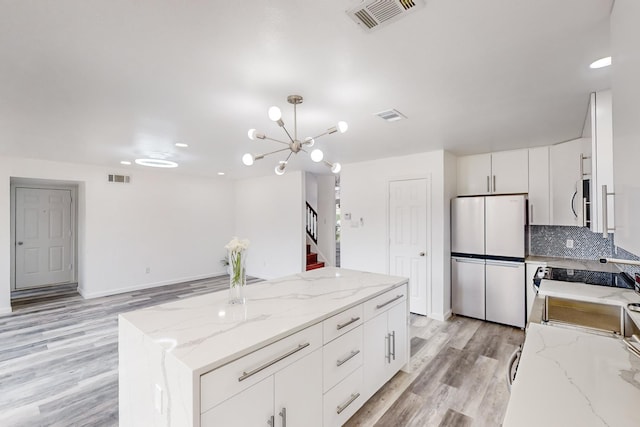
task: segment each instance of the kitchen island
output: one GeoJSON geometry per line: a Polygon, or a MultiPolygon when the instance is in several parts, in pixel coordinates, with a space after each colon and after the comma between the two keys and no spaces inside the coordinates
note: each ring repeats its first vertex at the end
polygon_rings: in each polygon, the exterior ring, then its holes
{"type": "Polygon", "coordinates": [[[228,305],[228,292],[223,291],[123,314],[119,318],[119,381],[120,425],[124,426],[279,425],[329,426],[342,424],[378,389],[400,369],[406,369],[409,353],[407,279],[398,277],[334,268],[324,268],[248,286],[246,290],[247,304],[228,305]]]}
{"type": "MultiPolygon", "coordinates": [[[[614,334],[596,333],[583,328],[540,324],[532,320],[527,327],[525,342],[504,421],[503,427],[566,426],[640,426],[640,413],[635,406],[640,400],[640,358],[628,351],[621,337],[614,334]]],[[[626,310],[628,302],[640,302],[640,297],[631,290],[542,279],[538,298],[552,297],[615,306],[627,313],[631,321],[640,327],[640,315],[626,310]]]]}

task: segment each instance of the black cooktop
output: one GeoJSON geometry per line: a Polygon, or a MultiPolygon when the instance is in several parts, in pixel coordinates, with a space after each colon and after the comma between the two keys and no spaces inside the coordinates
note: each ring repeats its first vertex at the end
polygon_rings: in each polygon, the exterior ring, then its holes
{"type": "Polygon", "coordinates": [[[535,286],[539,286],[541,279],[555,280],[560,281],[586,283],[584,284],[613,287],[628,289],[634,289],[634,279],[628,274],[624,272],[617,273],[583,270],[578,270],[562,268],[540,267],[536,273],[534,280],[535,286]]]}

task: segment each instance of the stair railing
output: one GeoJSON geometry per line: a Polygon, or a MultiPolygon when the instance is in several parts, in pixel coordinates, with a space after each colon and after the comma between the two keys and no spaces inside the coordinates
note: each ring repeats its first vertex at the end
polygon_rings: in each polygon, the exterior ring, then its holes
{"type": "Polygon", "coordinates": [[[318,216],[316,211],[312,208],[308,202],[306,202],[306,233],[316,245],[317,243],[317,230],[318,216]]]}

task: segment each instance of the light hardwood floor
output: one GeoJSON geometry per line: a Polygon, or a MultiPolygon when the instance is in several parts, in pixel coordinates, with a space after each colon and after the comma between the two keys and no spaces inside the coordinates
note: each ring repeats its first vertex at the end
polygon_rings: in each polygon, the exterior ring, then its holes
{"type": "MultiPolygon", "coordinates": [[[[127,311],[224,289],[229,285],[225,276],[208,280],[185,283],[84,301],[71,286],[53,295],[44,291],[19,293],[13,302],[14,312],[0,317],[0,426],[118,426],[117,315],[127,311]]],[[[500,426],[509,396],[504,380],[506,359],[523,339],[523,333],[516,329],[460,317],[441,322],[418,316],[412,316],[412,374],[401,372],[386,384],[349,422],[348,426],[500,426]]]]}

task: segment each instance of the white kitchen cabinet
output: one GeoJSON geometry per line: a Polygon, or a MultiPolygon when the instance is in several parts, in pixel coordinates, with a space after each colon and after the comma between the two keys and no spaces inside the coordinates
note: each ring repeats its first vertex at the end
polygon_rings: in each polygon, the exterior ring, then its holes
{"type": "Polygon", "coordinates": [[[638,117],[638,104],[640,97],[640,50],[637,46],[637,41],[640,37],[640,2],[630,0],[616,1],[611,16],[611,42],[614,65],[612,69],[613,127],[614,136],[613,147],[614,154],[613,161],[615,172],[614,178],[615,186],[615,244],[636,255],[640,255],[640,222],[638,218],[640,210],[640,180],[638,176],[637,162],[640,157],[640,121],[638,117]]]}
{"type": "Polygon", "coordinates": [[[458,195],[516,194],[528,192],[528,150],[525,149],[459,157],[457,161],[457,175],[458,195]]]}
{"type": "Polygon", "coordinates": [[[407,334],[407,305],[406,300],[399,300],[392,305],[381,307],[374,317],[366,321],[364,325],[364,372],[365,390],[368,398],[383,385],[408,361],[407,334]]]}
{"type": "Polygon", "coordinates": [[[528,177],[529,181],[528,201],[529,207],[529,225],[550,225],[550,169],[549,146],[543,147],[531,148],[528,155],[529,171],[528,177]]]}
{"type": "Polygon", "coordinates": [[[582,177],[585,147],[590,141],[584,137],[574,140],[550,146],[550,175],[551,197],[551,225],[564,226],[585,226],[583,213],[584,209],[583,188],[582,177]]]}
{"type": "Polygon", "coordinates": [[[607,212],[608,229],[613,230],[615,224],[614,201],[612,196],[603,196],[602,186],[606,184],[608,193],[614,193],[613,154],[613,134],[612,101],[611,90],[591,93],[588,118],[587,122],[590,126],[591,152],[591,183],[590,190],[591,216],[590,227],[593,232],[602,233],[605,227],[603,223],[605,204],[607,212]]]}
{"type": "Polygon", "coordinates": [[[319,349],[227,400],[203,414],[201,423],[202,427],[215,426],[263,426],[280,427],[300,425],[322,427],[322,370],[317,368],[322,365],[322,351],[319,349]]]}
{"type": "Polygon", "coordinates": [[[481,154],[459,157],[457,158],[457,181],[458,195],[481,195],[490,194],[491,158],[491,154],[481,154]]]}

